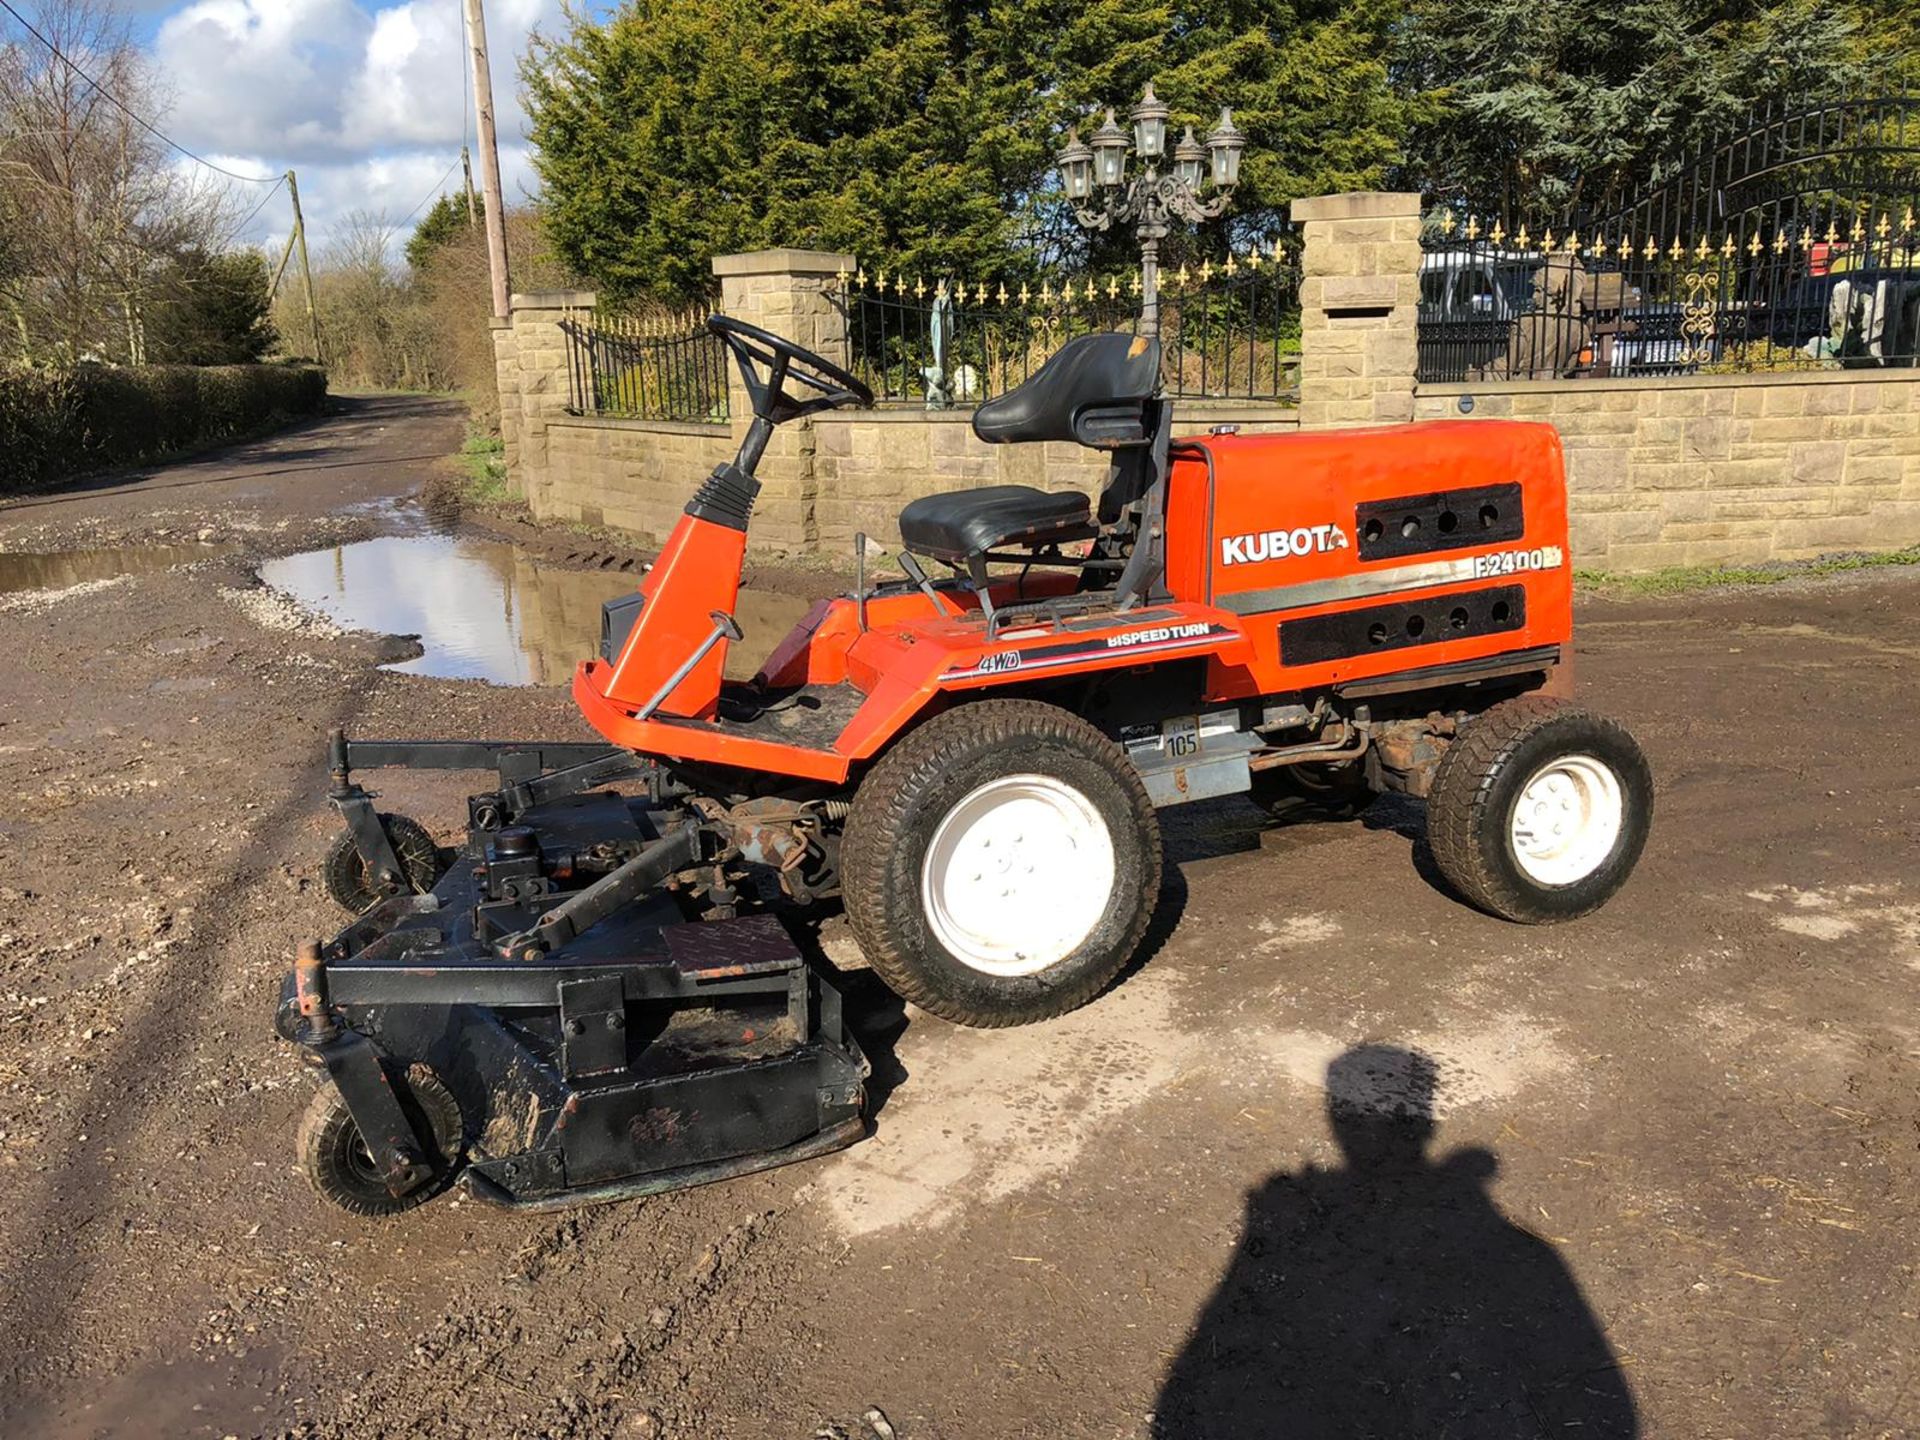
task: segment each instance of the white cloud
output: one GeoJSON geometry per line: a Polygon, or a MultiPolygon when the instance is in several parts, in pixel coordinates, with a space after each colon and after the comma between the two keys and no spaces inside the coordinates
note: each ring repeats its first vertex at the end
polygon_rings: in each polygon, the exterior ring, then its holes
{"type": "MultiPolygon", "coordinates": [[[[235,171],[261,175],[296,168],[312,239],[317,243],[352,209],[384,211],[396,224],[423,199],[456,159],[465,132],[467,60],[459,0],[414,0],[382,7],[341,0],[193,0],[161,21],[150,49],[175,100],[163,126],[186,146],[235,171]]],[[[558,0],[497,0],[489,9],[488,26],[503,173],[510,203],[533,184],[517,90],[517,66],[532,27],[558,19],[558,0]]],[[[285,239],[285,200],[277,196],[240,238],[257,242],[285,239]]],[[[447,188],[459,185],[457,167],[447,188]]]]}

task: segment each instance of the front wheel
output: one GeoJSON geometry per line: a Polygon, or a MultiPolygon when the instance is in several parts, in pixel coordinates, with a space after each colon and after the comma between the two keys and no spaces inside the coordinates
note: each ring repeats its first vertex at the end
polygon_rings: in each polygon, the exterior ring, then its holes
{"type": "Polygon", "coordinates": [[[1539,696],[1524,696],[1497,705],[1468,721],[1440,761],[1428,799],[1428,837],[1436,863],[1447,880],[1476,905],[1509,920],[1535,924],[1571,920],[1599,908],[1626,883],[1649,834],[1653,800],[1651,769],[1633,736],[1613,720],[1539,696]]]}
{"type": "Polygon", "coordinates": [[[457,1102],[445,1084],[424,1065],[410,1067],[404,1083],[393,1086],[395,1095],[417,1134],[432,1137],[425,1157],[432,1169],[431,1179],[405,1195],[394,1196],[389,1190],[339,1090],[329,1081],[316,1093],[300,1125],[296,1145],[301,1168],[318,1195],[351,1214],[371,1217],[397,1214],[420,1205],[445,1190],[458,1172],[462,1147],[462,1118],[457,1102]]]}
{"type": "Polygon", "coordinates": [[[945,712],[910,734],[875,766],[856,795],[841,849],[843,895],[854,931],[876,972],[902,997],[956,1023],[992,1027],[1026,1024],[1061,1014],[1092,1000],[1125,966],[1141,945],[1157,900],[1162,860],[1157,818],[1136,770],[1116,742],[1067,710],[1031,700],[991,700],[945,712]]]}

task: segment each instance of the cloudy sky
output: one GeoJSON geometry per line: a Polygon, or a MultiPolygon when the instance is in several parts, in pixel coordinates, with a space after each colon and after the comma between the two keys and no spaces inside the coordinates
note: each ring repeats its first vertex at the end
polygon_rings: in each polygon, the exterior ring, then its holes
{"type": "MultiPolygon", "coordinates": [[[[388,5],[362,0],[120,0],[171,96],[159,126],[183,145],[235,172],[265,175],[296,169],[311,238],[318,245],[349,211],[383,212],[396,226],[442,190],[459,190],[457,159],[466,122],[463,76],[467,71],[460,0],[414,0],[388,5]]],[[[486,10],[504,183],[511,203],[534,185],[517,94],[517,66],[533,27],[555,28],[560,0],[488,0],[486,10]]],[[[283,242],[290,224],[284,193],[275,197],[238,239],[270,246],[283,242]]],[[[264,187],[236,186],[250,209],[264,187]]]]}

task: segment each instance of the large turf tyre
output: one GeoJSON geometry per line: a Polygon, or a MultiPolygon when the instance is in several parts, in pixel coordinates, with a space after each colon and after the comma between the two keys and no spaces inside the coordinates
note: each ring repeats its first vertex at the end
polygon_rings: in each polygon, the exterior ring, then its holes
{"type": "Polygon", "coordinates": [[[1429,845],[1441,874],[1468,900],[1502,919],[1531,924],[1557,923],[1589,914],[1610,899],[1629,877],[1649,835],[1654,788],[1649,764],[1633,736],[1615,721],[1546,697],[1524,696],[1501,703],[1466,722],[1440,761],[1427,801],[1429,845]]]}
{"type": "Polygon", "coordinates": [[[1098,995],[1136,955],[1151,921],[1160,886],[1162,854],[1157,817],[1136,769],[1113,739],[1072,713],[1036,700],[979,701],[945,712],[909,734],[868,773],[855,797],[841,848],[843,896],[854,932],[876,973],[900,996],[945,1019],[981,1028],[1035,1023],[1075,1009],[1098,995]]]}
{"type": "Polygon", "coordinates": [[[315,1095],[299,1127],[296,1144],[300,1167],[318,1195],[351,1214],[372,1217],[394,1215],[415,1207],[443,1192],[457,1174],[463,1148],[463,1127],[459,1106],[447,1086],[425,1066],[411,1066],[403,1083],[394,1086],[396,1096],[417,1134],[433,1136],[432,1153],[425,1157],[434,1170],[427,1182],[397,1198],[387,1189],[342,1096],[331,1082],[324,1083],[315,1095]]]}
{"type": "MultiPolygon", "coordinates": [[[[336,837],[323,863],[323,882],[332,899],[351,914],[358,915],[395,891],[376,881],[360,854],[349,831],[344,830],[336,837]]],[[[376,815],[402,868],[408,888],[419,894],[430,891],[442,872],[439,851],[430,834],[418,822],[405,815],[381,813],[376,815]]]]}
{"type": "Polygon", "coordinates": [[[1338,764],[1306,763],[1265,768],[1254,772],[1248,797],[1274,820],[1284,822],[1353,819],[1368,810],[1378,796],[1368,781],[1363,761],[1351,761],[1338,764]]]}

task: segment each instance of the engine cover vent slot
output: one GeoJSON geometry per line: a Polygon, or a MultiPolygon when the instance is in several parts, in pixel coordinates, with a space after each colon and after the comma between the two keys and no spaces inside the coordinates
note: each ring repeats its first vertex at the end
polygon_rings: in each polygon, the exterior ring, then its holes
{"type": "Polygon", "coordinates": [[[1279,628],[1282,663],[1289,666],[1306,665],[1515,631],[1524,628],[1526,592],[1523,585],[1508,585],[1462,594],[1445,595],[1424,600],[1378,605],[1284,622],[1279,628]]]}
{"type": "Polygon", "coordinates": [[[1465,549],[1521,537],[1525,529],[1520,485],[1515,482],[1366,502],[1356,507],[1354,532],[1360,561],[1365,562],[1465,549]]]}

